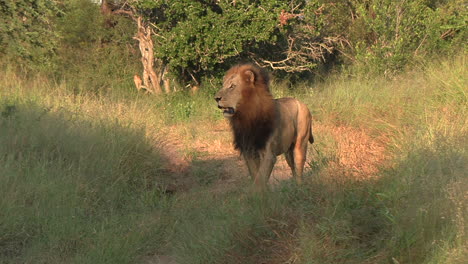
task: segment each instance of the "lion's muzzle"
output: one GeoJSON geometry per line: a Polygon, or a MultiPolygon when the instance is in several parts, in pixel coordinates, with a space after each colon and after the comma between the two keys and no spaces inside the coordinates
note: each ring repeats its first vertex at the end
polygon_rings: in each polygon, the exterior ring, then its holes
{"type": "Polygon", "coordinates": [[[223,113],[224,117],[232,117],[235,113],[235,112],[234,108],[230,107],[224,107],[218,104],[218,108],[223,110],[223,113]]]}
{"type": "Polygon", "coordinates": [[[216,100],[218,108],[223,110],[223,113],[224,117],[228,118],[233,116],[235,113],[235,109],[232,107],[223,106],[222,103],[222,97],[217,95],[216,95],[214,99],[216,100]]]}

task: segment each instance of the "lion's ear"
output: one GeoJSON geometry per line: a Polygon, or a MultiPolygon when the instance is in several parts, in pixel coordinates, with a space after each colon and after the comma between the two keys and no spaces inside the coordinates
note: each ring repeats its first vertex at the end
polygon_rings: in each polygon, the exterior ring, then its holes
{"type": "Polygon", "coordinates": [[[246,70],[245,73],[246,78],[246,82],[250,83],[254,83],[255,81],[255,76],[254,72],[250,70],[246,70]]]}

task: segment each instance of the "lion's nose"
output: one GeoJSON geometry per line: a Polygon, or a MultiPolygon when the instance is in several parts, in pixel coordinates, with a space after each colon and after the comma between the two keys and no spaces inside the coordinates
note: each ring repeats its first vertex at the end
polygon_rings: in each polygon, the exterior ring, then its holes
{"type": "Polygon", "coordinates": [[[220,96],[215,96],[215,98],[213,98],[217,101],[215,102],[219,102],[220,101],[222,97],[220,96]]]}

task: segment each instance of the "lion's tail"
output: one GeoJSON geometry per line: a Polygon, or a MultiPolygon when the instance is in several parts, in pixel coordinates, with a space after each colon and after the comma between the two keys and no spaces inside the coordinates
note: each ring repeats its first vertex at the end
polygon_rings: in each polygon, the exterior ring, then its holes
{"type": "Polygon", "coordinates": [[[309,134],[309,141],[311,144],[314,143],[314,139],[312,131],[312,121],[309,128],[310,129],[309,134]]]}

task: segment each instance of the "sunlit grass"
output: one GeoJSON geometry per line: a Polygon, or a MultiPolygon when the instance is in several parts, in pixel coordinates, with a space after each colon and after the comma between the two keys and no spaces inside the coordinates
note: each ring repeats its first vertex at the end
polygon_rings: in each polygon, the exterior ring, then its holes
{"type": "MultiPolygon", "coordinates": [[[[6,68],[0,75],[0,211],[0,263],[140,263],[159,255],[170,256],[179,263],[349,263],[464,263],[467,257],[467,163],[467,87],[465,59],[461,57],[454,60],[443,60],[422,65],[391,80],[380,78],[335,76],[295,93],[278,82],[273,88],[275,96],[295,96],[308,104],[318,128],[305,185],[300,187],[286,181],[261,198],[249,193],[247,177],[233,189],[213,192],[212,188],[222,172],[216,162],[193,162],[189,171],[181,176],[167,170],[164,157],[167,145],[161,143],[167,136],[184,146],[182,155],[195,161],[200,154],[192,144],[193,140],[215,141],[208,134],[222,119],[209,91],[194,96],[184,92],[158,97],[138,93],[125,83],[117,90],[98,92],[69,86],[66,81],[58,82],[39,76],[21,76],[6,68]],[[366,140],[380,140],[385,149],[385,163],[371,177],[363,177],[336,167],[344,154],[337,138],[342,131],[352,133],[355,129],[357,135],[368,133],[366,140]],[[166,186],[175,183],[179,177],[188,177],[195,185],[174,193],[166,192],[166,186]]],[[[347,142],[351,147],[362,142],[347,142]]]]}

